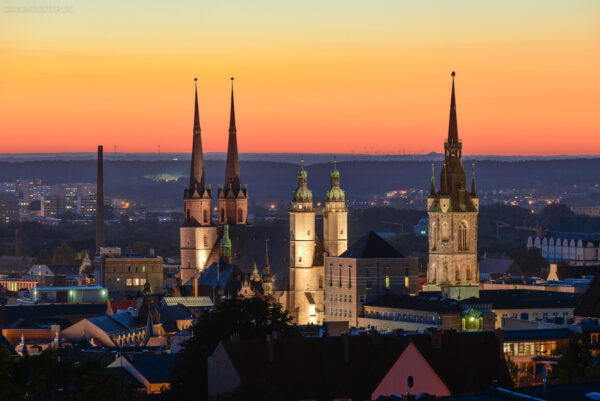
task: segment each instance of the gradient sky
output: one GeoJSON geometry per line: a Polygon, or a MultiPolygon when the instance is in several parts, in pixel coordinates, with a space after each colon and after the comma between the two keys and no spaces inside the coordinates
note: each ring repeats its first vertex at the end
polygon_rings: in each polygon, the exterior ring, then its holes
{"type": "Polygon", "coordinates": [[[230,76],[235,76],[237,125],[240,152],[407,153],[442,152],[448,124],[451,70],[456,70],[458,126],[465,154],[600,154],[600,1],[373,1],[180,1],[126,0],[81,1],[0,0],[0,152],[89,152],[99,144],[123,152],[153,152],[160,143],[162,152],[182,152],[191,150],[193,115],[193,78],[197,75],[204,151],[226,151],[230,76]],[[49,11],[39,7],[49,4],[60,8],[49,11]]]}

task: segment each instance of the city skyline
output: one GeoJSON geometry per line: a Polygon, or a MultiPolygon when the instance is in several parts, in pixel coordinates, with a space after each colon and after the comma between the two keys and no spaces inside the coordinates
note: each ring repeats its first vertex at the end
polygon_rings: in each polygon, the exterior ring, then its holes
{"type": "Polygon", "coordinates": [[[227,147],[229,76],[235,76],[240,153],[285,152],[324,153],[380,153],[393,154],[441,152],[439,141],[446,133],[451,70],[456,70],[459,131],[466,144],[465,155],[488,154],[513,155],[593,154],[600,152],[600,118],[597,113],[599,81],[594,77],[600,66],[600,54],[596,51],[600,29],[596,25],[600,5],[581,0],[574,5],[555,2],[497,5],[462,2],[450,4],[435,2],[418,5],[377,3],[364,8],[356,3],[291,6],[262,2],[253,7],[242,5],[198,5],[188,2],[163,8],[157,3],[145,3],[144,18],[135,18],[136,4],[75,5],[44,14],[9,5],[3,9],[6,23],[0,49],[9,61],[0,66],[0,116],[3,120],[2,153],[45,152],[90,152],[100,142],[110,150],[116,144],[120,152],[155,152],[160,144],[162,152],[187,152],[191,145],[193,78],[198,77],[200,117],[205,152],[224,152],[227,147]]]}

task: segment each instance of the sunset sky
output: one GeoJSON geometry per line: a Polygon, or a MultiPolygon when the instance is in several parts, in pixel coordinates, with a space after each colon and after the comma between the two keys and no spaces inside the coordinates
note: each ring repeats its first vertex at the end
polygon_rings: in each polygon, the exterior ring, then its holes
{"type": "Polygon", "coordinates": [[[600,154],[600,1],[398,1],[258,1],[145,1],[125,0],[82,1],[0,0],[0,152],[93,152],[97,144],[124,152],[153,152],[160,143],[162,152],[186,152],[191,150],[193,115],[193,78],[197,76],[204,151],[214,152],[226,150],[228,124],[230,76],[235,76],[236,113],[240,152],[369,153],[414,153],[441,152],[447,132],[452,69],[456,71],[458,124],[465,154],[600,154]],[[60,6],[50,11],[39,7],[48,5],[60,6]]]}

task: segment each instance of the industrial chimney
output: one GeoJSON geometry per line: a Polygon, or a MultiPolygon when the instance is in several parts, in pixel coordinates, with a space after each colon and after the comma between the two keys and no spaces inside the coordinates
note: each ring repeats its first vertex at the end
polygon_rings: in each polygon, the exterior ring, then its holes
{"type": "Polygon", "coordinates": [[[103,146],[98,146],[97,163],[97,177],[96,200],[96,255],[100,255],[100,248],[104,246],[104,199],[103,176],[103,146]]]}

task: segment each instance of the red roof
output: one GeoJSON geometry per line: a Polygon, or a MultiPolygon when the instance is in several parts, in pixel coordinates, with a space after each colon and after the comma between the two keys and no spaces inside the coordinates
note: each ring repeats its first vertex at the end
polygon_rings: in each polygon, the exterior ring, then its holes
{"type": "Polygon", "coordinates": [[[135,300],[112,300],[108,302],[108,304],[107,313],[110,314],[117,313],[118,310],[126,310],[130,307],[135,309],[136,307],[137,309],[137,301],[135,300]]]}

